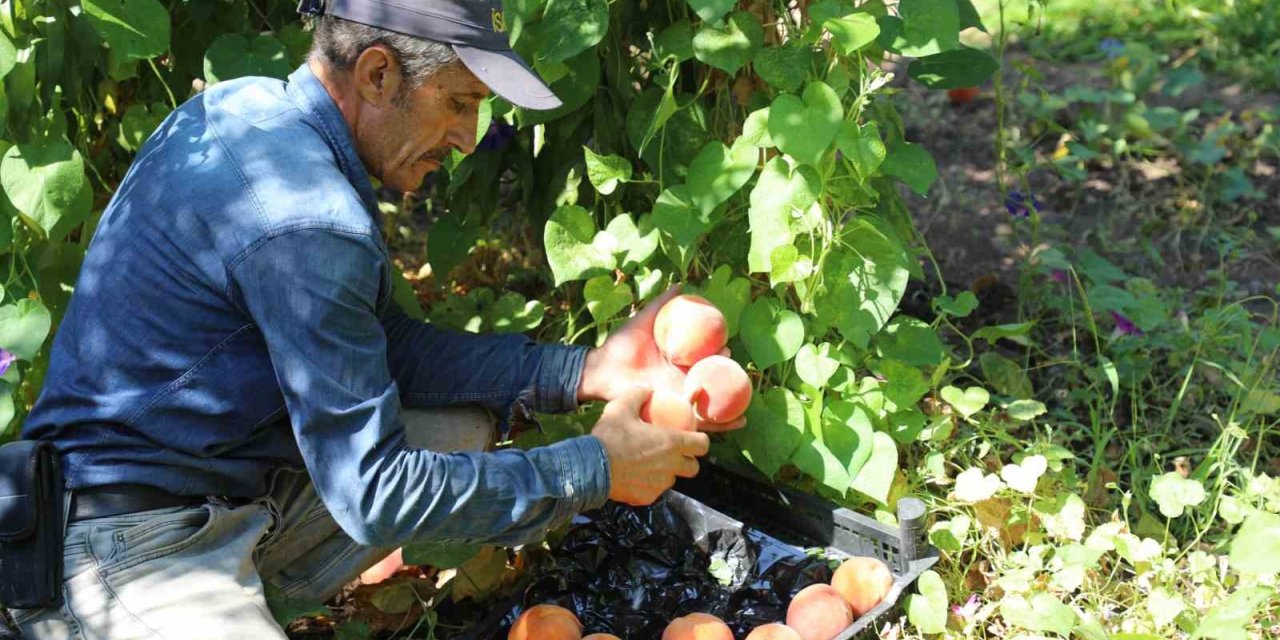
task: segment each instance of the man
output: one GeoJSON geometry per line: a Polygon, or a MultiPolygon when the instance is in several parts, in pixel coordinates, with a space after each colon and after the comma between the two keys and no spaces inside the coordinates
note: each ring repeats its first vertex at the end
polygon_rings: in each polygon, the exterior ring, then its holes
{"type": "Polygon", "coordinates": [[[636,416],[649,391],[632,385],[679,387],[684,374],[664,361],[652,341],[653,303],[598,349],[534,344],[522,336],[474,336],[443,331],[410,319],[390,300],[392,266],[379,231],[379,215],[370,176],[395,189],[414,190],[453,148],[468,153],[474,148],[477,104],[491,91],[524,108],[553,109],[559,101],[505,43],[498,0],[336,0],[320,8],[311,58],[285,81],[251,78],[216,84],[175,111],[144,146],[101,219],[54,346],[45,387],[23,430],[25,438],[49,440],[59,449],[70,494],[62,607],[10,612],[29,638],[284,638],[264,604],[264,582],[294,597],[326,598],[396,546],[413,541],[525,543],[608,498],[632,504],[651,503],[680,476],[693,476],[708,445],[707,434],[654,429],[636,416]],[[490,428],[453,410],[410,419],[401,409],[478,404],[495,413],[503,429],[518,412],[568,410],[592,400],[610,401],[591,434],[529,451],[455,452],[484,446],[490,428]]]}

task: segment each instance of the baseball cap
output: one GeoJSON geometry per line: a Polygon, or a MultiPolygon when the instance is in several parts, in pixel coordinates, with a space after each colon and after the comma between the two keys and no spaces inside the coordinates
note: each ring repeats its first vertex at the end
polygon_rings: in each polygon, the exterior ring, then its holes
{"type": "Polygon", "coordinates": [[[561,106],[561,102],[531,68],[510,48],[503,17],[501,0],[300,0],[298,13],[317,15],[329,15],[366,25],[449,44],[466,67],[497,95],[518,106],[536,110],[549,110],[561,106]]]}

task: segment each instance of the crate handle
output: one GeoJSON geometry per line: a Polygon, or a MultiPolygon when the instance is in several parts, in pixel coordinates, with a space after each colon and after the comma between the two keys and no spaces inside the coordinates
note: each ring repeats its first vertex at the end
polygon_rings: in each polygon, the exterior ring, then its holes
{"type": "Polygon", "coordinates": [[[924,502],[916,498],[903,498],[898,501],[897,508],[900,534],[901,556],[907,562],[915,561],[920,558],[919,542],[924,529],[927,512],[924,502]]]}

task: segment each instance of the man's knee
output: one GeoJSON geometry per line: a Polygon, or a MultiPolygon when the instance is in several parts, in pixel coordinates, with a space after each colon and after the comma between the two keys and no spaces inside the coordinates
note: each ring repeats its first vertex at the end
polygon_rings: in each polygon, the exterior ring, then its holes
{"type": "Polygon", "coordinates": [[[491,448],[495,439],[496,421],[488,410],[475,406],[457,406],[426,409],[405,409],[402,414],[406,429],[406,440],[410,447],[445,453],[464,451],[483,451],[491,448]]]}

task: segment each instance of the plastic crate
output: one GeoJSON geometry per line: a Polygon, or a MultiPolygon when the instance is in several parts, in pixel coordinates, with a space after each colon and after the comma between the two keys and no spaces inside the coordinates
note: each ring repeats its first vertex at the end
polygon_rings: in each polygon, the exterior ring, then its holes
{"type": "MultiPolygon", "coordinates": [[[[894,574],[894,584],[883,602],[857,620],[833,640],[851,640],[877,637],[874,624],[898,611],[906,589],[938,560],[937,552],[922,541],[927,513],[923,501],[906,497],[898,502],[898,526],[887,525],[814,496],[782,489],[712,465],[705,465],[696,479],[683,479],[661,498],[689,524],[696,540],[703,539],[713,531],[735,529],[762,544],[779,545],[798,555],[812,548],[823,548],[829,557],[838,559],[855,556],[871,556],[883,560],[894,574]]],[[[524,589],[535,577],[526,576],[512,597],[493,606],[488,616],[468,630],[446,637],[450,640],[505,640],[513,609],[522,603],[524,589]]],[[[627,638],[624,640],[658,640],[645,638],[627,638]]]]}

